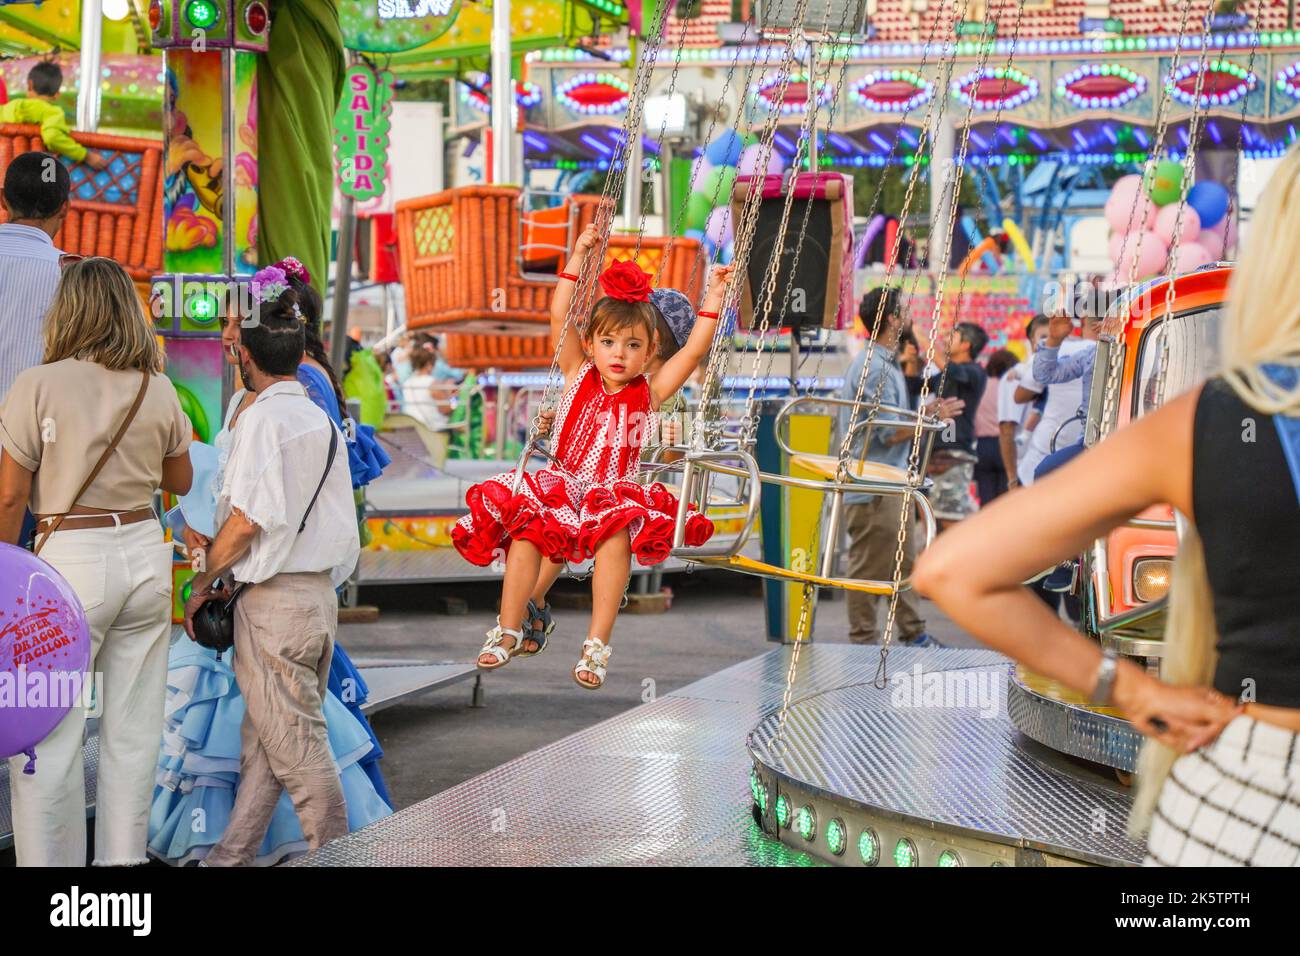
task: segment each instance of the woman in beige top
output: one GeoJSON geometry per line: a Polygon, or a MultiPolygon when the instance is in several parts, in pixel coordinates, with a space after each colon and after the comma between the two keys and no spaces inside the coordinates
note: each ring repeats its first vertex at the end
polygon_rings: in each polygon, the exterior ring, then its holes
{"type": "MultiPolygon", "coordinates": [[[[146,862],[148,814],[161,733],[172,602],[172,550],[150,505],[157,489],[186,494],[193,478],[188,453],[192,430],[169,379],[161,373],[161,351],[131,279],[119,264],[105,258],[90,258],[67,266],[46,319],[44,363],[19,375],[0,408],[0,542],[17,543],[25,505],[37,516],[40,556],[62,574],[82,601],[92,638],[91,672],[95,675],[100,722],[95,862],[104,866],[146,862]],[[100,472],[78,500],[76,494],[122,424],[144,381],[149,381],[137,413],[100,472]],[[51,535],[52,518],[67,513],[62,525],[51,535]]],[[[12,758],[10,768],[17,864],[83,866],[86,859],[85,797],[82,757],[85,711],[76,706],[38,747],[40,756],[35,775],[22,774],[23,758],[12,758]]]]}

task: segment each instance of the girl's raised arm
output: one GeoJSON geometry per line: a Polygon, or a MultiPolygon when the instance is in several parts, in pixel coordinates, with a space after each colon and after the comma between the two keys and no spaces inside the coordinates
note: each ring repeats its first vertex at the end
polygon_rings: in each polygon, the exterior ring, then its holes
{"type": "Polygon", "coordinates": [[[667,361],[653,377],[651,384],[652,403],[655,410],[683,386],[707,354],[716,330],[720,310],[733,275],[732,266],[714,266],[710,275],[708,291],[693,328],[685,344],[667,361]]]}
{"type": "MultiPolygon", "coordinates": [[[[550,310],[551,342],[558,342],[563,331],[584,262],[597,244],[598,234],[594,225],[588,225],[575,242],[574,250],[568,263],[560,274],[560,279],[552,296],[550,310]]],[[[559,357],[559,368],[567,383],[581,366],[585,358],[581,345],[580,330],[576,321],[565,337],[559,357]]]]}

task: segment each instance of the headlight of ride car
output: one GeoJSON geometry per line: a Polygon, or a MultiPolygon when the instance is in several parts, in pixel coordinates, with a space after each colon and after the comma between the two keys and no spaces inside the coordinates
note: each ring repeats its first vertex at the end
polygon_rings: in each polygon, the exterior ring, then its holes
{"type": "Polygon", "coordinates": [[[1145,558],[1137,560],[1133,567],[1133,592],[1138,601],[1145,603],[1157,600],[1165,596],[1169,590],[1172,566],[1172,559],[1160,557],[1158,558],[1145,558]]]}

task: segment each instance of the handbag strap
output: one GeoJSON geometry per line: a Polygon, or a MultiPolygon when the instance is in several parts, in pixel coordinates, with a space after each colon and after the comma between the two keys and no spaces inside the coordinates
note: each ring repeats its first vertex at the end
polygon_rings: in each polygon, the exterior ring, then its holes
{"type": "Polygon", "coordinates": [[[327,478],[337,451],[338,439],[338,430],[330,420],[330,444],[325,469],[304,514],[298,530],[299,535],[304,530],[309,516],[317,500],[327,478]]]}
{"type": "MultiPolygon", "coordinates": [[[[315,491],[303,515],[297,534],[301,534],[305,526],[325,483],[337,452],[338,440],[338,430],[330,420],[330,443],[326,465],[315,491]]],[[[246,582],[240,582],[232,589],[230,597],[225,606],[227,610],[233,607],[236,599],[246,586],[246,582]]]]}
{"type": "Polygon", "coordinates": [[[98,476],[110,457],[118,446],[142,405],[147,392],[151,376],[148,371],[142,371],[141,384],[133,402],[115,434],[76,494],[72,503],[67,511],[56,516],[52,524],[34,548],[33,554],[38,555],[51,536],[56,532],[98,476]]]}

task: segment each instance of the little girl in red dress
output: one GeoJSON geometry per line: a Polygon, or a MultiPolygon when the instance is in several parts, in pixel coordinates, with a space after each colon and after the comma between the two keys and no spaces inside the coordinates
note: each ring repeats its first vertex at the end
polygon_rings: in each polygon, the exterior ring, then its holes
{"type": "MultiPolygon", "coordinates": [[[[471,487],[466,494],[469,511],[453,528],[452,542],[466,559],[482,567],[506,554],[501,613],[482,650],[478,665],[486,670],[502,666],[523,650],[524,630],[500,622],[527,623],[529,599],[541,579],[543,557],[557,564],[594,557],[592,625],[573,677],[582,686],[595,689],[604,683],[613,623],[626,588],[633,554],[643,566],[661,563],[670,551],[678,500],[660,483],[637,482],[642,447],[653,440],[660,404],[679,390],[707,353],[731,269],[715,268],[703,309],[685,344],[648,379],[644,370],[656,352],[657,313],[649,301],[650,277],[631,261],[616,262],[598,279],[606,295],[595,303],[584,331],[566,336],[558,363],[566,384],[553,427],[555,463],[523,476],[516,492],[514,472],[503,473],[471,487]]],[[[557,341],[565,325],[576,273],[598,240],[594,227],[588,227],[576,244],[574,255],[562,276],[551,306],[552,336],[557,341]]],[[[713,523],[697,511],[687,520],[686,541],[691,547],[704,543],[713,534],[713,523]]]]}

